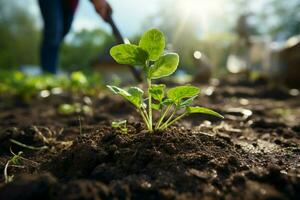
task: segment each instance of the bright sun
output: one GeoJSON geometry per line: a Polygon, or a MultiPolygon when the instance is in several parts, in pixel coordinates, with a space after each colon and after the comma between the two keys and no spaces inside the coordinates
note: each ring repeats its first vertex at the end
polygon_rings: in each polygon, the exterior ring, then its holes
{"type": "Polygon", "coordinates": [[[207,29],[212,19],[223,14],[224,12],[224,6],[226,2],[226,0],[180,0],[178,1],[178,5],[182,12],[182,16],[194,21],[194,23],[200,23],[203,29],[207,29]]]}

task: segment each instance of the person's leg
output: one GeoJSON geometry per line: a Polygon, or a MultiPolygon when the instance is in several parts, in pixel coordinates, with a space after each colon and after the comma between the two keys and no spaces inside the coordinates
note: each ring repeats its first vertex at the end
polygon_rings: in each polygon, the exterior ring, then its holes
{"type": "Polygon", "coordinates": [[[53,73],[57,73],[58,57],[58,53],[61,40],[63,33],[63,20],[61,4],[61,0],[39,0],[39,4],[44,23],[43,37],[41,45],[40,60],[43,72],[53,73]]]}
{"type": "Polygon", "coordinates": [[[63,23],[63,37],[67,35],[67,34],[70,30],[74,17],[74,15],[76,11],[78,4],[78,0],[62,0],[61,3],[62,3],[62,7],[63,23]]]}

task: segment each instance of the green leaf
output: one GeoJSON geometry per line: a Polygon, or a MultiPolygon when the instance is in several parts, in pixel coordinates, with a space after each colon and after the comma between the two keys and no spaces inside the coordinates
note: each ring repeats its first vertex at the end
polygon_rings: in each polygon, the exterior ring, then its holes
{"type": "Polygon", "coordinates": [[[148,58],[148,54],[146,51],[139,47],[135,45],[129,44],[121,44],[115,46],[110,49],[110,54],[115,60],[117,62],[121,64],[136,65],[145,65],[145,63],[148,58]]]}
{"type": "Polygon", "coordinates": [[[188,85],[186,86],[180,86],[172,88],[169,90],[168,90],[167,94],[168,98],[172,99],[175,103],[175,104],[179,105],[179,104],[183,98],[189,98],[198,95],[200,91],[200,89],[194,86],[190,86],[188,85]]]}
{"type": "Polygon", "coordinates": [[[142,106],[142,96],[144,92],[140,88],[136,87],[131,87],[128,89],[128,93],[132,96],[129,97],[129,101],[139,108],[142,106]]]}
{"type": "Polygon", "coordinates": [[[161,102],[164,97],[165,93],[165,87],[167,87],[163,84],[158,84],[160,85],[153,84],[152,86],[151,84],[150,92],[153,98],[158,101],[161,102]]]}
{"type": "Polygon", "coordinates": [[[152,103],[151,108],[155,110],[160,110],[161,108],[161,104],[158,104],[152,103]]]}
{"type": "Polygon", "coordinates": [[[118,86],[113,86],[107,85],[107,86],[113,93],[118,94],[122,96],[130,96],[130,94],[126,91],[121,88],[117,87],[118,86]]]}
{"type": "Polygon", "coordinates": [[[113,128],[118,128],[122,126],[126,126],[127,122],[127,120],[123,120],[119,121],[113,121],[111,125],[112,125],[113,128]]]}
{"type": "Polygon", "coordinates": [[[20,152],[17,153],[19,154],[14,155],[11,159],[12,164],[17,165],[21,165],[22,163],[21,164],[21,159],[20,158],[23,153],[21,150],[20,152]]]}
{"type": "Polygon", "coordinates": [[[116,94],[120,95],[130,102],[138,108],[140,108],[142,105],[142,100],[143,90],[137,87],[130,87],[128,90],[128,92],[124,90],[123,89],[116,86],[112,86],[108,85],[107,86],[110,90],[116,94]]]}
{"type": "Polygon", "coordinates": [[[166,99],[162,101],[162,105],[167,105],[165,106],[170,105],[174,103],[174,101],[170,99],[166,99]]]}
{"type": "Polygon", "coordinates": [[[84,85],[88,83],[87,77],[81,72],[79,71],[75,71],[77,72],[73,72],[71,75],[71,81],[73,85],[80,85],[80,86],[84,85]]]}
{"type": "Polygon", "coordinates": [[[61,104],[58,109],[58,112],[61,114],[68,115],[72,114],[76,112],[76,109],[74,105],[66,104],[61,104]]]}
{"type": "Polygon", "coordinates": [[[140,47],[146,51],[148,52],[150,60],[155,61],[161,56],[164,50],[165,46],[165,39],[163,33],[157,29],[150,29],[142,35],[142,36],[139,43],[139,47],[140,47]]]}
{"type": "Polygon", "coordinates": [[[221,118],[223,119],[224,117],[218,113],[210,109],[204,107],[200,107],[196,106],[197,107],[189,107],[187,108],[187,112],[190,114],[195,113],[199,113],[203,114],[212,115],[216,117],[221,118]]]}
{"type": "Polygon", "coordinates": [[[168,76],[175,72],[177,68],[179,62],[179,58],[178,54],[174,53],[169,53],[162,56],[155,62],[153,66],[151,66],[148,75],[148,77],[152,79],[157,79],[163,77],[168,76]]]}
{"type": "Polygon", "coordinates": [[[112,128],[120,129],[122,132],[127,134],[128,131],[127,126],[127,120],[124,120],[120,121],[116,121],[112,122],[111,127],[112,125],[112,128]]]}
{"type": "Polygon", "coordinates": [[[184,108],[191,105],[196,97],[197,97],[197,95],[192,97],[191,97],[181,102],[180,101],[179,108],[184,108]]]}

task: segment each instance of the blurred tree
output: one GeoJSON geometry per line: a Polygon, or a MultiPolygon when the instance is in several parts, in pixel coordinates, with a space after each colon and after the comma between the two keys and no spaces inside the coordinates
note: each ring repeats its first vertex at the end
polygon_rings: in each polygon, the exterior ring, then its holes
{"type": "Polygon", "coordinates": [[[38,56],[39,34],[38,30],[34,22],[33,16],[22,7],[18,5],[15,1],[0,0],[0,59],[0,68],[5,69],[12,69],[27,64],[38,64],[38,56]]]}
{"type": "Polygon", "coordinates": [[[253,29],[251,33],[254,34],[268,35],[277,40],[283,40],[288,38],[294,35],[300,34],[300,0],[290,0],[286,1],[280,0],[267,0],[256,2],[258,1],[238,0],[232,0],[231,5],[232,3],[231,10],[234,15],[238,14],[237,16],[244,14],[250,13],[249,22],[253,29]]]}
{"type": "Polygon", "coordinates": [[[261,20],[267,22],[267,26],[266,27],[262,24],[260,27],[263,31],[271,35],[276,39],[286,39],[294,35],[300,34],[300,0],[290,0],[286,1],[278,0],[268,0],[264,6],[266,9],[258,13],[261,20]]]}
{"type": "MultiPolygon", "coordinates": [[[[71,37],[71,39],[66,41],[63,45],[61,51],[61,65],[63,69],[70,70],[91,70],[90,65],[91,61],[97,57],[101,52],[111,45],[114,41],[111,35],[101,29],[95,29],[93,30],[83,30],[79,32],[74,33],[71,37]]],[[[108,52],[103,52],[106,53],[108,52]]]]}

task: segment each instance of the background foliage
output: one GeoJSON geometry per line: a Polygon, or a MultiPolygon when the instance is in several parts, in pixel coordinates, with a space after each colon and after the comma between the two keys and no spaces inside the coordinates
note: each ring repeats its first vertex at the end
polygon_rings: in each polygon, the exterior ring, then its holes
{"type": "MultiPolygon", "coordinates": [[[[251,26],[252,33],[258,35],[267,35],[276,40],[283,40],[289,37],[300,33],[300,1],[296,0],[283,1],[281,0],[261,0],[262,4],[259,10],[255,6],[257,1],[235,0],[224,0],[225,4],[219,6],[224,6],[225,14],[222,18],[212,22],[209,26],[214,26],[217,31],[205,33],[202,27],[193,20],[193,16],[186,18],[182,14],[183,12],[178,0],[171,1],[167,0],[161,2],[160,7],[153,16],[149,16],[148,20],[141,27],[141,32],[153,26],[158,28],[166,34],[167,44],[167,49],[178,52],[181,57],[181,67],[191,73],[194,72],[192,55],[194,50],[199,50],[207,55],[213,66],[220,68],[224,67],[232,42],[236,39],[235,28],[237,18],[242,14],[250,13],[249,22],[251,26]],[[170,2],[174,6],[174,9],[169,9],[170,2]]],[[[21,66],[26,65],[38,65],[39,45],[41,29],[37,25],[36,20],[26,8],[16,1],[0,0],[0,69],[16,69],[21,66]]],[[[100,54],[102,50],[107,49],[112,46],[113,40],[112,36],[104,30],[98,29],[94,30],[83,30],[79,32],[73,32],[67,41],[64,42],[61,49],[61,67],[66,70],[90,69],[91,60],[100,54]]],[[[133,42],[139,38],[138,32],[135,37],[129,38],[133,42]]]]}
{"type": "Polygon", "coordinates": [[[0,0],[0,68],[5,69],[10,69],[27,64],[37,64],[38,62],[39,30],[38,32],[37,28],[34,23],[34,20],[30,14],[23,7],[19,6],[11,1],[4,0],[0,0]]]}

